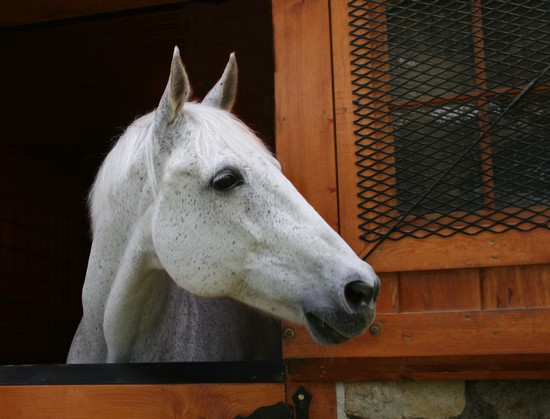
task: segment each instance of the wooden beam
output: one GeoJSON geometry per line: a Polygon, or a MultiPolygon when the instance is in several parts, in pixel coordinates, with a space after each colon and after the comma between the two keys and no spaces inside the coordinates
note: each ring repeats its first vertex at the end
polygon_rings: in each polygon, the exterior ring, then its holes
{"type": "Polygon", "coordinates": [[[353,358],[379,356],[379,357],[483,355],[498,355],[530,353],[535,354],[550,354],[550,308],[531,309],[471,311],[402,313],[385,313],[377,315],[373,325],[378,326],[380,332],[373,335],[368,332],[347,342],[337,345],[321,346],[315,343],[304,328],[294,327],[295,333],[293,337],[283,341],[284,358],[327,358],[338,357],[353,358]]]}
{"type": "MultiPolygon", "coordinates": [[[[388,272],[464,268],[491,267],[499,267],[503,266],[545,264],[550,263],[550,254],[547,250],[550,246],[550,237],[549,230],[543,229],[538,229],[527,232],[511,230],[503,234],[498,234],[490,232],[483,232],[473,236],[459,234],[449,237],[439,237],[435,236],[418,239],[407,237],[397,241],[387,240],[374,251],[366,260],[379,272],[388,272]]],[[[360,252],[360,256],[366,256],[370,247],[360,252]]]]}
{"type": "Polygon", "coordinates": [[[507,377],[524,378],[550,378],[550,309],[536,309],[380,314],[374,322],[374,334],[368,332],[341,345],[323,346],[314,343],[305,329],[290,325],[295,331],[294,336],[283,341],[283,352],[290,379],[299,381],[340,380],[398,379],[403,371],[402,379],[456,379],[460,376],[476,379],[507,377]]]}
{"type": "Polygon", "coordinates": [[[246,417],[262,406],[269,406],[285,400],[285,384],[257,384],[132,385],[70,385],[48,386],[0,386],[0,416],[10,418],[41,418],[45,419],[62,417],[73,418],[103,418],[108,419],[133,417],[138,418],[235,418],[238,414],[246,417]]]}
{"type": "Polygon", "coordinates": [[[521,354],[519,355],[487,356],[418,357],[384,357],[358,358],[351,360],[341,358],[321,359],[297,359],[287,360],[289,383],[303,381],[332,383],[338,381],[356,382],[361,381],[407,381],[416,380],[420,381],[443,380],[453,381],[458,380],[550,380],[550,354],[541,355],[521,354]]]}

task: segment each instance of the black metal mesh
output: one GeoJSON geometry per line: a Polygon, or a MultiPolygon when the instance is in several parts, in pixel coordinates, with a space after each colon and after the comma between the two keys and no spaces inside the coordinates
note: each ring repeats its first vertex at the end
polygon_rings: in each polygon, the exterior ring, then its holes
{"type": "Polygon", "coordinates": [[[544,73],[550,63],[550,9],[548,1],[433,1],[417,0],[395,1],[356,1],[349,2],[356,129],[362,240],[375,243],[385,238],[396,240],[406,237],[450,236],[457,233],[474,234],[484,231],[499,233],[512,229],[527,231],[540,227],[549,228],[550,208],[550,71],[544,73]]]}

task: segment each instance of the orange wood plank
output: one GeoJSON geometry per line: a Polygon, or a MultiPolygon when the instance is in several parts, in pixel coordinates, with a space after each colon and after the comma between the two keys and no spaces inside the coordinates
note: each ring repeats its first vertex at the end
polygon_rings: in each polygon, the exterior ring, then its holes
{"type": "Polygon", "coordinates": [[[379,325],[380,333],[374,336],[368,332],[341,345],[321,346],[313,342],[305,328],[291,326],[295,331],[294,337],[283,340],[283,355],[285,359],[300,358],[327,358],[398,357],[495,355],[536,354],[550,354],[550,309],[522,309],[514,310],[473,311],[378,314],[374,324],[379,325]]]}
{"type": "Polygon", "coordinates": [[[196,385],[112,385],[8,386],[0,387],[0,418],[22,418],[71,418],[75,419],[94,418],[112,419],[117,418],[221,418],[232,418],[238,415],[247,416],[261,406],[272,405],[285,399],[285,384],[198,384],[196,385]]]}
{"type": "Polygon", "coordinates": [[[488,309],[509,308],[550,307],[550,265],[533,265],[531,266],[501,267],[482,270],[483,302],[483,306],[488,309]]]}
{"type": "Polygon", "coordinates": [[[287,361],[288,380],[333,382],[338,381],[359,381],[436,380],[501,380],[550,379],[550,354],[532,355],[519,354],[521,355],[487,356],[415,357],[380,357],[325,359],[293,359],[287,361]]]}
{"type": "Polygon", "coordinates": [[[381,283],[381,288],[376,307],[377,312],[382,313],[388,312],[389,313],[400,312],[399,289],[399,274],[395,273],[380,273],[379,276],[381,283]]]}
{"type": "MultiPolygon", "coordinates": [[[[430,237],[422,239],[407,238],[397,241],[385,241],[367,260],[377,271],[384,272],[482,267],[491,267],[550,263],[550,230],[538,229],[530,232],[510,231],[500,234],[486,232],[473,236],[458,235],[444,238],[436,237],[430,237]]],[[[364,255],[368,249],[359,254],[364,255]]]]}
{"type": "Polygon", "coordinates": [[[460,269],[456,270],[424,271],[404,272],[399,274],[399,288],[400,310],[403,312],[447,310],[475,310],[481,308],[479,269],[460,269]]]}
{"type": "Polygon", "coordinates": [[[335,121],[337,148],[338,182],[340,213],[340,234],[354,250],[360,249],[364,246],[360,239],[358,210],[359,200],[357,193],[358,176],[356,163],[357,159],[355,153],[357,149],[355,143],[356,137],[353,133],[354,129],[353,123],[355,116],[353,112],[355,108],[352,81],[350,57],[351,52],[348,19],[349,20],[347,3],[330,0],[332,27],[331,25],[334,84],[335,121]]]}
{"type": "Polygon", "coordinates": [[[330,23],[328,1],[311,1],[289,0],[287,1],[273,1],[272,8],[274,30],[275,64],[276,145],[278,158],[281,163],[285,174],[312,205],[334,229],[338,229],[338,213],[333,101],[330,41],[330,23]]]}

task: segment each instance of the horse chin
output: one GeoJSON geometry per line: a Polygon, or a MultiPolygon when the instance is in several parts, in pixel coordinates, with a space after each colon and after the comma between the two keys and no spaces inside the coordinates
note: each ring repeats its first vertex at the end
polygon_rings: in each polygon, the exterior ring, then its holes
{"type": "Polygon", "coordinates": [[[318,344],[325,345],[337,344],[342,343],[350,339],[349,337],[345,336],[329,324],[313,313],[306,313],[305,315],[307,323],[307,327],[312,337],[318,344]]]}
{"type": "Polygon", "coordinates": [[[318,343],[324,345],[329,345],[342,343],[363,333],[374,318],[374,311],[369,310],[351,318],[331,315],[326,313],[312,312],[305,312],[306,325],[313,339],[318,343]]]}

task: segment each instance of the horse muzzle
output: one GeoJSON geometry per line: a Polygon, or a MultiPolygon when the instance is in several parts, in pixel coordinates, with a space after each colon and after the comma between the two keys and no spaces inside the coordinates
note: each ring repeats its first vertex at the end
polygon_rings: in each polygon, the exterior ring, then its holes
{"type": "Polygon", "coordinates": [[[376,277],[373,286],[364,281],[355,279],[346,284],[341,297],[334,308],[325,307],[316,309],[314,304],[305,307],[304,312],[307,327],[312,337],[317,343],[326,345],[342,343],[350,339],[363,333],[374,319],[375,313],[375,304],[380,288],[380,282],[376,277]]]}

